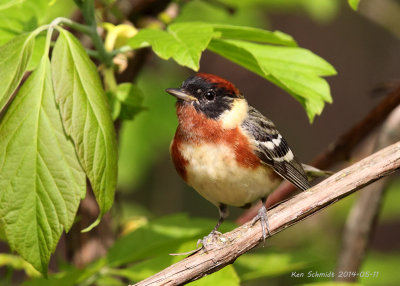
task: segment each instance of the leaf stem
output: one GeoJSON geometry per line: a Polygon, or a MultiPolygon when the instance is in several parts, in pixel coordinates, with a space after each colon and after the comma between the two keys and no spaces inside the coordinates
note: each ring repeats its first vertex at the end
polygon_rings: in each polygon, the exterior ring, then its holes
{"type": "Polygon", "coordinates": [[[99,54],[97,50],[85,49],[86,53],[91,57],[94,58],[99,59],[99,54]]]}
{"type": "Polygon", "coordinates": [[[54,27],[50,25],[50,27],[48,29],[46,37],[45,47],[45,51],[44,56],[45,54],[46,58],[49,53],[51,42],[52,34],[54,30],[54,27]]]}
{"type": "Polygon", "coordinates": [[[55,25],[59,25],[62,24],[67,26],[73,29],[88,35],[90,36],[92,31],[91,30],[89,26],[78,23],[67,18],[59,17],[60,18],[56,18],[51,24],[55,26],[55,25]]]}
{"type": "Polygon", "coordinates": [[[67,18],[61,17],[59,17],[55,19],[49,24],[38,27],[37,29],[32,32],[32,36],[36,37],[37,35],[46,30],[50,30],[50,28],[55,29],[53,28],[62,24],[81,32],[90,36],[91,31],[89,27],[85,25],[80,24],[71,20],[67,18]]]}
{"type": "Polygon", "coordinates": [[[103,74],[105,86],[105,89],[112,92],[115,92],[117,88],[117,84],[113,68],[112,67],[110,68],[106,68],[103,70],[103,74]]]}
{"type": "Polygon", "coordinates": [[[97,31],[97,23],[95,17],[95,13],[94,0],[73,0],[76,4],[81,10],[86,23],[86,27],[88,32],[87,34],[91,37],[93,44],[95,48],[98,52],[99,59],[103,62],[106,67],[109,68],[113,66],[113,55],[106,51],[103,41],[97,31]]]}
{"type": "Polygon", "coordinates": [[[83,33],[89,36],[92,40],[93,44],[95,48],[95,51],[87,51],[90,57],[94,57],[98,59],[103,62],[107,69],[113,67],[113,59],[117,54],[125,52],[132,50],[129,46],[124,46],[116,50],[109,52],[106,50],[102,39],[97,31],[97,23],[95,18],[94,9],[94,4],[93,0],[89,0],[83,1],[79,0],[75,0],[78,6],[82,11],[85,21],[88,25],[84,25],[63,17],[59,17],[53,20],[50,24],[41,26],[35,30],[32,34],[33,37],[35,37],[40,33],[46,30],[52,31],[48,34],[50,38],[54,28],[55,27],[61,25],[67,26],[75,30],[83,33]]]}
{"type": "Polygon", "coordinates": [[[124,45],[126,46],[123,46],[110,52],[110,55],[111,53],[112,57],[114,57],[119,54],[122,53],[128,52],[133,50],[130,46],[124,45]]]}

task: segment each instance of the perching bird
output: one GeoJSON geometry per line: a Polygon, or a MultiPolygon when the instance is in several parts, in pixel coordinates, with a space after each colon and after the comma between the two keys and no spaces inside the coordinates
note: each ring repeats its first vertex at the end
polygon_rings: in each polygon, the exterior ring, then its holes
{"type": "Polygon", "coordinates": [[[176,169],[180,176],[201,195],[219,208],[220,217],[217,224],[208,237],[216,234],[219,227],[227,215],[227,206],[247,207],[260,198],[263,204],[253,222],[260,220],[264,239],[266,238],[266,227],[269,232],[265,203],[267,197],[280,183],[282,178],[286,179],[300,189],[305,190],[310,187],[305,171],[292,151],[273,123],[250,105],[236,87],[230,82],[215,75],[203,73],[198,73],[185,80],[180,88],[170,88],[165,90],[177,98],[176,109],[179,124],[170,147],[171,156],[176,169]]]}

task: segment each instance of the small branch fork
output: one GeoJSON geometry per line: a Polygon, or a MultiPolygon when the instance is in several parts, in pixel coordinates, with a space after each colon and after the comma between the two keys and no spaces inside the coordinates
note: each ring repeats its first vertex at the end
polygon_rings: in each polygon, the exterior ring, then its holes
{"type": "MultiPolygon", "coordinates": [[[[268,211],[271,236],[302,220],[358,190],[392,173],[400,168],[400,141],[381,150],[343,170],[338,172],[317,185],[268,211]]],[[[136,284],[141,286],[146,285],[179,285],[193,281],[216,271],[233,262],[241,255],[258,245],[262,239],[262,231],[259,222],[251,228],[251,223],[247,223],[230,232],[223,234],[224,239],[210,246],[207,253],[201,251],[191,256],[136,284]]]]}

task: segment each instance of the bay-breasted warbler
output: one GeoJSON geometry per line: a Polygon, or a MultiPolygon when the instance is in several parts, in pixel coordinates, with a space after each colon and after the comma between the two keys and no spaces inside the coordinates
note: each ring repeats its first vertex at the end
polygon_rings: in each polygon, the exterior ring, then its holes
{"type": "Polygon", "coordinates": [[[269,232],[265,204],[267,196],[278,186],[283,178],[289,181],[301,190],[307,190],[310,186],[303,168],[285,140],[272,122],[247,103],[246,99],[232,83],[217,76],[204,73],[198,73],[185,80],[180,88],[170,88],[165,90],[177,98],[176,109],[179,124],[170,147],[170,151],[175,168],[181,177],[201,195],[219,208],[220,217],[217,224],[210,234],[214,235],[227,215],[227,206],[247,207],[260,198],[263,204],[253,222],[260,220],[263,232],[263,238],[266,239],[266,228],[269,232]]]}

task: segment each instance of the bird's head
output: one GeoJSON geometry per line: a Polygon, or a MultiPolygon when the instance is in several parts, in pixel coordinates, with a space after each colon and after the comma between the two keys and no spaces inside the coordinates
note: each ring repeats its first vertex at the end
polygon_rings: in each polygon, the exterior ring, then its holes
{"type": "Polygon", "coordinates": [[[230,82],[215,75],[203,73],[198,73],[185,80],[180,88],[169,88],[165,91],[177,98],[177,107],[193,106],[196,112],[203,114],[206,118],[214,120],[221,120],[223,125],[227,124],[228,128],[233,127],[247,115],[248,106],[246,101],[243,96],[235,86],[230,82]]]}

